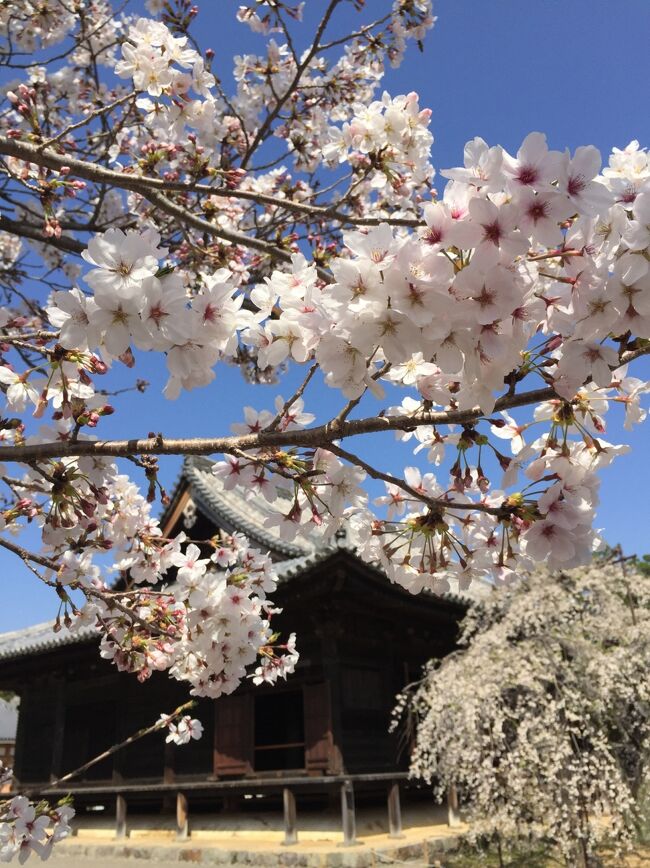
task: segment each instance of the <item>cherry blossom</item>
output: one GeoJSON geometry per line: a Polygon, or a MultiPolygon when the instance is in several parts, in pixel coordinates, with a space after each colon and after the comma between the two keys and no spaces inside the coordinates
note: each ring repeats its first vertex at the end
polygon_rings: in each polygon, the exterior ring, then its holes
{"type": "MultiPolygon", "coordinates": [[[[169,733],[164,741],[168,742],[172,742],[177,745],[182,745],[187,744],[192,740],[197,740],[203,735],[203,726],[199,720],[191,718],[191,715],[184,715],[175,722],[168,722],[169,733]]],[[[165,723],[168,719],[162,714],[161,719],[165,723]]]]}
{"type": "Polygon", "coordinates": [[[54,592],[58,629],[97,628],[102,656],[142,680],[163,669],[199,696],[217,697],[235,690],[245,677],[259,683],[289,676],[296,662],[295,638],[277,637],[271,625],[276,572],[271,559],[238,535],[201,540],[164,530],[156,516],[169,497],[160,483],[158,457],[198,452],[212,457],[215,483],[265,504],[265,525],[287,540],[329,542],[344,529],[357,553],[411,592],[480,594],[507,583],[540,560],[564,570],[588,561],[600,538],[594,526],[601,470],[628,450],[605,439],[610,418],[624,418],[626,427],[645,421],[648,386],[635,367],[650,341],[650,158],[638,141],[613,150],[605,164],[595,146],[550,151],[544,133],[534,130],[512,152],[476,136],[465,147],[460,166],[433,170],[431,113],[415,92],[390,93],[387,72],[435,23],[429,0],[378,2],[383,11],[371,22],[367,4],[349,4],[350,31],[334,3],[314,43],[303,39],[302,3],[243,3],[235,16],[255,31],[257,49],[233,57],[233,86],[215,77],[193,7],[148,0],[146,17],[128,16],[102,0],[77,8],[20,0],[12,17],[0,9],[0,31],[22,52],[57,46],[58,60],[27,66],[6,55],[17,77],[5,90],[0,132],[8,209],[0,238],[0,265],[5,293],[0,311],[0,390],[6,399],[0,435],[3,493],[0,543],[18,554],[54,592]],[[244,408],[230,431],[171,439],[148,413],[125,415],[120,375],[132,368],[138,394],[144,352],[167,365],[166,399],[175,400],[184,390],[218,388],[224,365],[237,366],[248,383],[273,385],[244,408]],[[124,426],[124,440],[108,439],[106,419],[111,414],[124,426]],[[32,552],[20,544],[26,528],[40,541],[32,552]],[[394,442],[389,462],[382,443],[394,442]]]}

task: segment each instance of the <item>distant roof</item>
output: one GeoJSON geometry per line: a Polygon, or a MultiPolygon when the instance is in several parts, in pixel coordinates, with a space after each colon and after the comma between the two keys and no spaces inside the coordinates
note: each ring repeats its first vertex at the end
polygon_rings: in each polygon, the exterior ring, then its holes
{"type": "Polygon", "coordinates": [[[15,740],[18,716],[18,702],[13,700],[8,701],[0,699],[0,743],[13,742],[15,740]]]}

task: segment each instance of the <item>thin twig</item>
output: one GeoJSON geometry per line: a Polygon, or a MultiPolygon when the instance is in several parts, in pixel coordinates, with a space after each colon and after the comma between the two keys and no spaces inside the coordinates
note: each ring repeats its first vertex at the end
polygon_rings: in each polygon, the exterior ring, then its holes
{"type": "Polygon", "coordinates": [[[453,509],[478,511],[501,517],[508,513],[502,507],[491,507],[485,504],[468,501],[464,503],[455,503],[445,498],[434,498],[413,488],[403,480],[399,478],[378,470],[356,455],[334,444],[329,444],[327,450],[362,469],[373,478],[394,485],[409,494],[415,499],[424,503],[431,508],[448,510],[453,509]]]}
{"type": "Polygon", "coordinates": [[[60,787],[60,785],[78,776],[93,766],[112,755],[149,734],[162,729],[195,706],[196,700],[190,700],[177,708],[163,719],[160,719],[153,724],[138,731],[121,742],[104,751],[74,770],[56,779],[38,792],[43,793],[60,787]]]}
{"type": "Polygon", "coordinates": [[[282,419],[291,406],[301,397],[319,366],[316,361],[310,368],[308,373],[302,383],[293,395],[286,401],[281,409],[268,426],[263,429],[266,433],[276,430],[282,419]]]}

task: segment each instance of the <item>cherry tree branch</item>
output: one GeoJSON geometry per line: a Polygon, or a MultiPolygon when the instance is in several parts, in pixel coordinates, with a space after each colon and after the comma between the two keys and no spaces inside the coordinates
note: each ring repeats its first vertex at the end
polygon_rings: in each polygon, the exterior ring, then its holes
{"type": "MultiPolygon", "coordinates": [[[[310,448],[325,447],[338,439],[383,431],[411,431],[426,425],[441,426],[471,423],[487,415],[480,407],[463,410],[423,411],[409,415],[389,416],[377,416],[351,420],[338,417],[323,425],[305,429],[284,431],[268,430],[244,435],[209,438],[164,438],[161,433],[152,437],[121,440],[89,440],[6,446],[0,446],[0,460],[27,462],[42,459],[80,456],[85,455],[117,457],[130,457],[136,454],[163,455],[207,455],[215,453],[230,454],[253,449],[280,448],[291,446],[310,448]]],[[[496,400],[493,413],[552,400],[562,400],[551,386],[511,395],[507,394],[496,400]]],[[[650,344],[621,353],[619,365],[627,364],[650,353],[650,344]]]]}
{"type": "Polygon", "coordinates": [[[314,205],[251,191],[212,186],[207,184],[168,181],[159,178],[138,176],[127,172],[120,172],[64,154],[59,153],[47,147],[47,143],[39,145],[0,136],[0,153],[58,171],[64,168],[69,169],[69,174],[95,183],[139,193],[147,198],[150,191],[170,192],[174,191],[203,193],[221,198],[246,200],[279,208],[320,219],[337,221],[346,225],[374,226],[384,223],[397,226],[416,227],[426,225],[420,220],[404,218],[367,217],[354,217],[338,210],[337,206],[324,206],[314,205]]]}
{"type": "Polygon", "coordinates": [[[100,107],[86,115],[80,120],[69,125],[56,135],[40,144],[39,149],[43,149],[49,147],[63,139],[72,132],[85,126],[95,119],[109,113],[116,108],[130,100],[134,100],[137,94],[136,92],[130,92],[106,105],[100,107]]]}
{"type": "MultiPolygon", "coordinates": [[[[153,205],[162,211],[203,232],[226,241],[264,253],[273,258],[288,262],[292,262],[292,253],[261,239],[237,233],[218,227],[206,220],[194,214],[159,192],[153,191],[140,191],[143,196],[153,205]]],[[[326,271],[322,272],[329,283],[331,277],[326,271]]]]}
{"type": "MultiPolygon", "coordinates": [[[[472,409],[431,412],[423,411],[414,415],[380,416],[340,421],[334,420],[323,425],[301,430],[258,432],[244,435],[209,438],[164,438],[162,434],[141,439],[58,442],[15,446],[0,446],[0,460],[24,461],[85,455],[123,457],[139,454],[185,454],[206,455],[216,453],[230,454],[253,449],[294,446],[301,447],[325,447],[333,441],[348,437],[384,431],[411,431],[421,426],[461,424],[472,423],[486,414],[478,407],[472,409]]],[[[494,412],[538,403],[559,398],[551,386],[497,399],[494,412]]]]}
{"type": "MultiPolygon", "coordinates": [[[[157,628],[141,617],[134,611],[120,602],[117,598],[126,595],[118,593],[81,586],[76,582],[72,582],[69,587],[73,589],[79,589],[87,599],[93,597],[103,600],[109,608],[115,608],[130,619],[133,623],[137,623],[153,636],[165,636],[173,639],[172,634],[164,630],[157,628]]],[[[4,548],[17,555],[32,572],[36,572],[37,577],[46,584],[52,587],[65,590],[63,585],[57,581],[48,581],[30,566],[30,562],[35,563],[48,569],[58,575],[60,566],[54,559],[30,551],[23,547],[13,543],[4,537],[0,537],[0,547],[4,548]]]]}
{"type": "MultiPolygon", "coordinates": [[[[292,261],[292,252],[255,237],[231,231],[215,225],[193,213],[166,196],[160,191],[169,189],[165,181],[154,185],[140,183],[143,179],[106,169],[98,164],[90,164],[75,160],[70,160],[35,146],[0,137],[0,154],[8,154],[30,162],[60,171],[66,167],[73,173],[98,183],[111,184],[115,187],[139,193],[155,207],[188,225],[219,239],[266,254],[272,258],[288,262],[292,261]]],[[[317,268],[318,276],[327,283],[331,282],[332,276],[324,268],[317,268]]],[[[74,252],[80,252],[76,245],[80,242],[74,242],[74,252]]],[[[41,232],[38,240],[44,240],[41,232]]],[[[62,242],[61,238],[55,240],[62,242]]],[[[159,179],[147,179],[151,181],[159,179]]]]}
{"type": "Polygon", "coordinates": [[[10,551],[20,557],[26,564],[30,561],[51,570],[56,574],[60,566],[54,561],[47,557],[33,553],[23,547],[12,542],[5,537],[0,537],[0,546],[10,551]]]}
{"type": "Polygon", "coordinates": [[[320,49],[320,41],[336,8],[342,0],[330,0],[323,16],[318,26],[311,46],[298,66],[294,77],[283,95],[277,100],[275,105],[257,131],[241,162],[241,167],[245,169],[251,158],[259,146],[264,140],[269,132],[274,121],[287,101],[296,90],[304,73],[314,57],[320,49]]]}
{"type": "Polygon", "coordinates": [[[309,383],[319,367],[316,361],[310,368],[306,376],[301,384],[290,398],[285,401],[283,405],[274,418],[264,430],[267,431],[272,431],[276,430],[285,414],[296,401],[301,398],[309,383]]]}

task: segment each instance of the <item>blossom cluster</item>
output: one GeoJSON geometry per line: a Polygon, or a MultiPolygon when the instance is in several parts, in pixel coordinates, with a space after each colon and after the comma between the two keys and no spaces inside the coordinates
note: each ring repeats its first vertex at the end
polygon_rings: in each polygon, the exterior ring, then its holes
{"type": "Polygon", "coordinates": [[[205,70],[203,60],[199,53],[187,45],[188,41],[187,37],[174,37],[165,24],[149,19],[141,18],[129,28],[126,39],[121,46],[122,58],[116,63],[115,72],[119,77],[132,79],[136,90],[147,92],[150,96],[159,97],[164,92],[181,100],[191,87],[200,95],[214,85],[214,77],[205,70]],[[173,68],[174,63],[183,69],[192,69],[190,74],[173,68]]]}
{"type": "MultiPolygon", "coordinates": [[[[328,385],[353,402],[369,391],[382,395],[381,377],[412,392],[392,414],[417,417],[427,407],[464,411],[478,405],[486,417],[493,411],[500,386],[510,376],[539,375],[558,396],[537,406],[534,422],[548,429],[526,446],[522,428],[508,415],[491,419],[491,435],[512,440],[514,458],[504,457],[474,425],[443,435],[433,426],[420,425],[415,436],[437,464],[448,446],[458,451],[447,486],[429,472],[412,484],[385,521],[371,512],[360,486],[366,470],[344,463],[325,449],[301,456],[289,476],[262,453],[230,458],[216,466],[219,475],[275,502],[279,490],[295,487],[294,503],[276,518],[288,538],[315,526],[332,534],[344,519],[354,525],[362,554],[411,591],[469,586],[475,576],[505,581],[519,565],[549,557],[551,565],[570,565],[586,560],[596,541],[592,526],[598,487],[597,471],[622,451],[600,439],[609,401],[623,402],[630,422],[644,418],[638,402],[648,387],[619,364],[627,347],[650,337],[643,313],[650,290],[648,243],[641,230],[649,173],[646,155],[634,145],[613,155],[609,169],[598,176],[600,158],[594,148],[579,148],[575,155],[550,151],[542,134],[529,135],[515,157],[478,139],[467,145],[465,167],[445,172],[450,179],[441,200],[424,207],[425,226],[411,234],[386,225],[344,234],[345,249],[330,264],[334,282],[327,284],[302,254],[293,254],[291,271],[276,271],[248,292],[227,269],[203,276],[199,287],[188,286],[180,269],[168,268],[158,233],[111,230],[93,239],[83,257],[95,267],[83,277],[92,292],[54,292],[47,315],[68,352],[100,352],[106,364],[136,349],[165,351],[171,375],[166,394],[210,382],[213,362],[249,347],[261,368],[316,361],[328,385]],[[506,475],[500,488],[493,488],[481,467],[481,449],[493,448],[506,475]],[[536,501],[515,490],[520,470],[532,483],[549,481],[536,501]],[[470,522],[464,520],[474,505],[480,514],[470,522]],[[478,463],[467,463],[474,449],[478,463]]],[[[13,409],[48,401],[53,381],[41,392],[30,379],[0,368],[13,409]]]]}
{"type": "Polygon", "coordinates": [[[276,588],[276,577],[270,558],[249,547],[240,533],[213,541],[210,557],[202,557],[198,546],[190,542],[182,551],[183,533],[167,543],[151,535],[147,543],[147,571],[136,574],[148,585],[133,591],[98,594],[95,587],[88,601],[71,625],[73,630],[89,623],[95,624],[101,636],[100,653],[123,671],[135,672],[139,680],[144,681],[155,671],[168,671],[171,677],[189,684],[191,695],[215,697],[233,692],[246,676],[272,683],[293,671],[298,660],[293,633],[286,644],[281,644],[271,626],[271,617],[279,611],[266,596],[276,588]],[[162,584],[159,589],[152,589],[154,559],[158,574],[175,567],[175,578],[171,584],[162,584]],[[250,674],[249,668],[259,658],[261,665],[250,674]]]}
{"type": "Polygon", "coordinates": [[[44,801],[34,803],[24,795],[18,795],[8,800],[0,801],[0,862],[11,862],[16,856],[22,865],[33,852],[43,860],[48,859],[54,845],[72,832],[69,823],[75,813],[74,809],[63,802],[54,808],[44,801]]]}
{"type": "Polygon", "coordinates": [[[163,725],[168,727],[169,732],[165,740],[168,743],[173,743],[180,746],[187,744],[192,740],[198,740],[203,735],[203,727],[201,723],[198,719],[194,719],[189,715],[184,715],[178,720],[174,722],[163,714],[160,718],[159,722],[163,725]]]}
{"type": "Polygon", "coordinates": [[[363,170],[371,188],[381,190],[384,201],[391,202],[397,210],[400,206],[400,194],[408,201],[414,189],[430,187],[434,169],[429,162],[433,138],[428,129],[431,113],[428,109],[420,110],[417,93],[412,93],[392,99],[388,93],[384,93],[381,100],[374,101],[368,106],[355,106],[353,118],[340,128],[330,128],[330,140],[323,149],[323,159],[329,164],[346,163],[363,170]]]}
{"type": "Polygon", "coordinates": [[[155,350],[166,353],[170,377],[166,390],[167,397],[176,397],[182,388],[188,389],[207,385],[215,375],[211,369],[222,354],[232,352],[236,343],[236,327],[241,324],[243,296],[234,297],[235,290],[230,273],[222,269],[204,278],[202,288],[188,305],[187,289],[181,275],[160,273],[159,261],[168,252],[159,248],[160,234],[150,230],[142,234],[113,229],[91,240],[83,255],[85,260],[95,266],[84,278],[94,292],[90,297],[78,290],[52,293],[52,305],[47,311],[51,323],[60,329],[60,345],[71,350],[81,347],[101,347],[106,360],[123,356],[132,344],[144,350],[155,350]]]}
{"type": "Polygon", "coordinates": [[[647,672],[650,656],[648,609],[650,588],[648,578],[625,566],[625,561],[599,556],[588,567],[552,574],[542,567],[513,587],[497,591],[470,609],[462,627],[462,651],[442,661],[431,661],[420,685],[399,697],[395,721],[410,713],[415,744],[411,759],[411,774],[433,784],[440,798],[450,786],[455,786],[470,824],[470,838],[498,835],[503,842],[539,840],[557,847],[568,864],[578,864],[583,854],[590,858],[603,841],[628,846],[634,834],[641,795],[646,782],[645,747],[650,731],[647,672]]]}
{"type": "Polygon", "coordinates": [[[18,0],[18,2],[0,4],[0,31],[5,38],[9,38],[18,46],[27,52],[32,52],[38,47],[48,47],[61,42],[77,27],[78,19],[73,10],[61,0],[18,0]]]}

